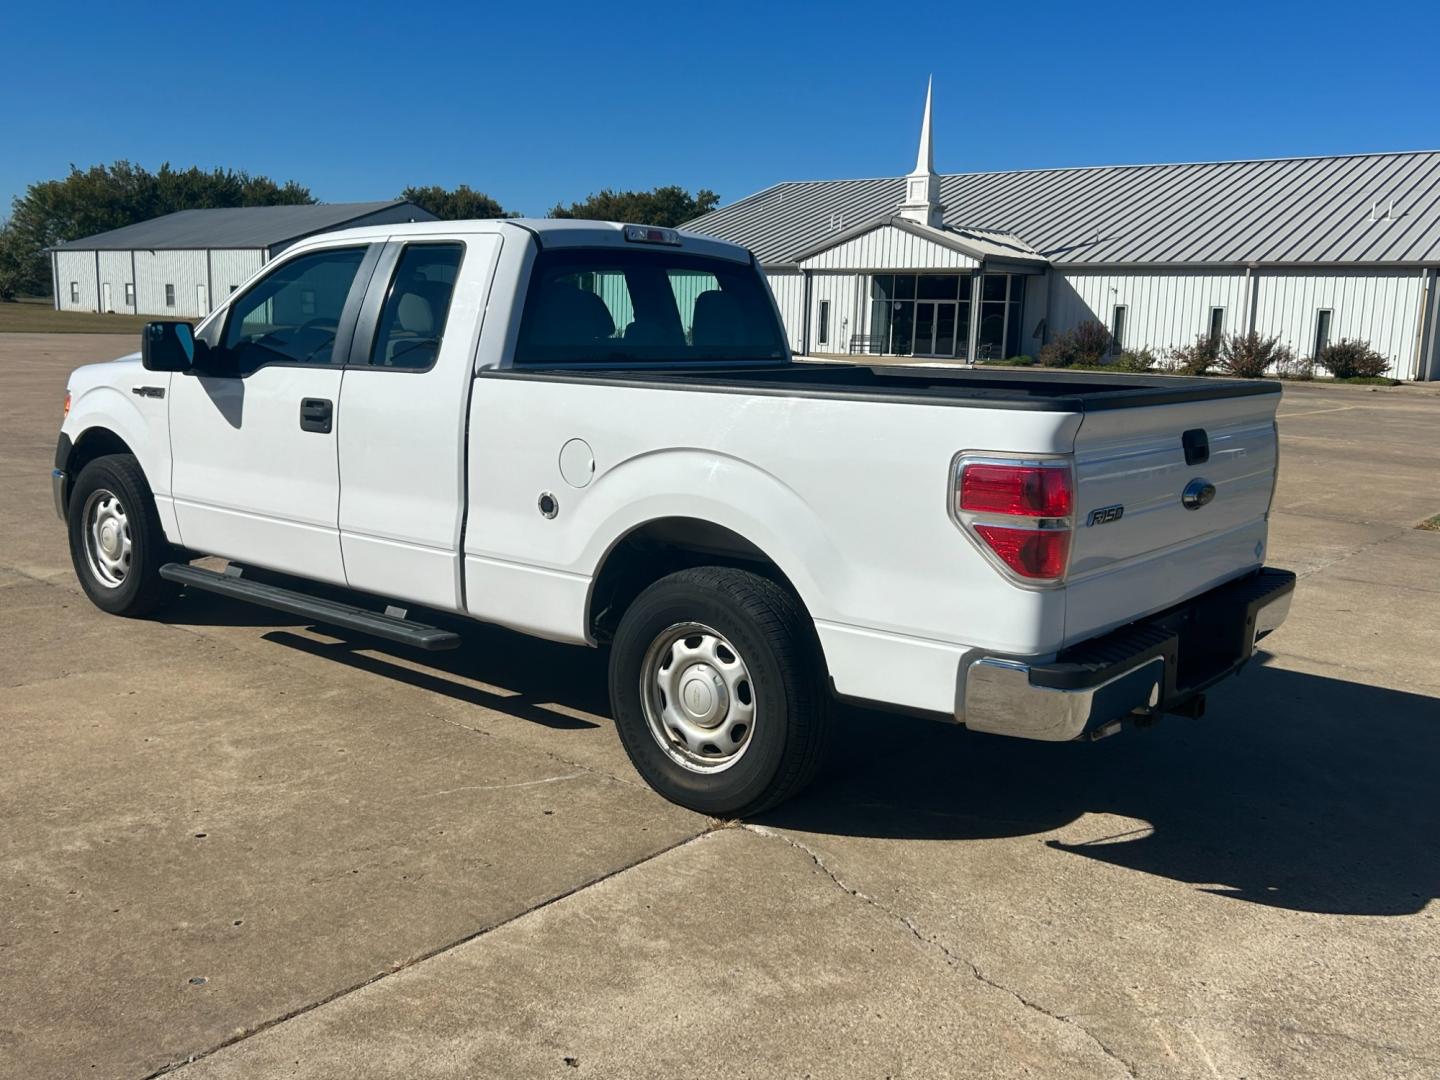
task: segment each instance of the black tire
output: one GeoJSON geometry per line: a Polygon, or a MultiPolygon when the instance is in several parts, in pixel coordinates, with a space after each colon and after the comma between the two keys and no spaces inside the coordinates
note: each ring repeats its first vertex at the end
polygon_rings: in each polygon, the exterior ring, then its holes
{"type": "Polygon", "coordinates": [[[179,587],[159,577],[159,567],[173,558],[173,551],[160,525],[152,494],[135,457],[125,454],[100,457],[87,464],[76,479],[68,499],[67,509],[70,555],[80,584],[93,603],[106,612],[127,617],[141,617],[158,610],[174,598],[179,587]],[[91,564],[91,556],[87,554],[86,517],[93,496],[106,492],[113,494],[123,509],[130,545],[128,567],[117,583],[108,582],[91,564]]]}
{"type": "Polygon", "coordinates": [[[701,567],[672,573],[645,589],[625,612],[616,631],[610,659],[609,680],[612,709],[621,741],[638,772],[661,796],[691,810],[717,817],[742,817],[760,813],[796,795],[819,772],[830,728],[832,701],[825,682],[823,662],[811,622],[795,597],[774,582],[752,573],[728,567],[701,567]],[[650,727],[641,680],[650,648],[678,625],[690,622],[714,629],[744,661],[755,709],[747,747],[721,772],[700,772],[679,763],[650,727]]]}

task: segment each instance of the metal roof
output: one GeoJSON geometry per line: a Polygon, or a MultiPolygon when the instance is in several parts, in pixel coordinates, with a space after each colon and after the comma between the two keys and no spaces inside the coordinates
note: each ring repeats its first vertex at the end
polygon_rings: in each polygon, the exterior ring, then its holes
{"type": "MultiPolygon", "coordinates": [[[[343,225],[353,220],[388,209],[409,205],[404,199],[368,202],[198,209],[181,211],[55,246],[60,250],[263,249],[343,225]]],[[[434,215],[414,205],[418,220],[432,220],[434,215]]]]}
{"type": "MultiPolygon", "coordinates": [[[[1440,262],[1440,151],[1204,163],[1090,167],[944,175],[940,181],[947,228],[1008,233],[1057,264],[1290,264],[1329,263],[1434,265],[1440,262]]],[[[763,265],[783,265],[822,244],[830,235],[886,215],[901,204],[904,181],[900,178],[781,183],[686,224],[686,230],[747,245],[763,265]]]]}

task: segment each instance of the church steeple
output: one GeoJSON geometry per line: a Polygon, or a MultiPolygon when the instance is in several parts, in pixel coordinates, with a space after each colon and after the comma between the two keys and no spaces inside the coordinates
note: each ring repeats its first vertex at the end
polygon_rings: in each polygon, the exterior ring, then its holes
{"type": "Polygon", "coordinates": [[[919,145],[915,169],[906,177],[904,199],[899,208],[899,215],[908,219],[938,228],[942,225],[944,207],[939,204],[940,179],[934,168],[932,129],[932,103],[933,75],[928,84],[919,145]]]}

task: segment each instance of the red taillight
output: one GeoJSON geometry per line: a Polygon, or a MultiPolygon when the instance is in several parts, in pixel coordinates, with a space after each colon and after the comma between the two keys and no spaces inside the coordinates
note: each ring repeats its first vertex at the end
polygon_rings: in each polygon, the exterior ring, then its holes
{"type": "Polygon", "coordinates": [[[977,455],[961,454],[957,459],[952,495],[955,520],[998,567],[1014,579],[1042,587],[1062,584],[1068,571],[1075,501],[1072,463],[1060,457],[1026,461],[1007,461],[1004,455],[977,455]]]}
{"type": "Polygon", "coordinates": [[[975,525],[975,531],[1005,564],[1021,577],[1038,580],[1052,580],[1062,578],[1066,569],[1071,535],[1068,530],[1030,530],[988,525],[975,525]]]}
{"type": "Polygon", "coordinates": [[[980,463],[966,463],[961,474],[958,510],[965,512],[1040,517],[1068,517],[1072,509],[1071,472],[1066,467],[980,463]]]}

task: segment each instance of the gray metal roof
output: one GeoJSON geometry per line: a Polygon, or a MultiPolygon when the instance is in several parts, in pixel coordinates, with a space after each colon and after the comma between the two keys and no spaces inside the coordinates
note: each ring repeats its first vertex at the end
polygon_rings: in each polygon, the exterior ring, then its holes
{"type": "MultiPolygon", "coordinates": [[[[946,175],[940,180],[947,227],[1008,233],[1058,264],[1232,264],[1375,263],[1433,265],[1440,263],[1440,151],[1186,164],[1092,167],[946,175]]],[[[903,197],[903,178],[781,183],[684,225],[684,229],[746,245],[766,265],[786,264],[835,233],[894,211],[903,197]]]]}
{"type": "MultiPolygon", "coordinates": [[[[365,216],[408,204],[403,200],[388,201],[199,209],[181,211],[55,246],[59,250],[261,249],[337,227],[365,216]]],[[[415,206],[417,220],[433,220],[431,213],[415,206]]]]}

